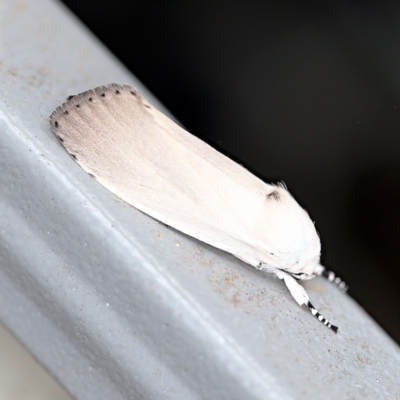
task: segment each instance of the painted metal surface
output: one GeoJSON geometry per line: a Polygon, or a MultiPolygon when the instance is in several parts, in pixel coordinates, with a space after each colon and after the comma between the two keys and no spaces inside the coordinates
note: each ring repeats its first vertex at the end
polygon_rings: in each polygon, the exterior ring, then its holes
{"type": "Polygon", "coordinates": [[[295,304],[282,282],[261,273],[230,256],[185,236],[139,212],[108,192],[77,166],[51,132],[47,117],[69,95],[109,82],[132,83],[152,102],[151,95],[65,8],[49,0],[29,1],[4,2],[1,9],[0,86],[0,317],[2,322],[67,389],[76,399],[206,399],[395,398],[400,397],[400,352],[398,347],[352,299],[321,278],[305,283],[314,304],[341,329],[336,335],[295,304]]]}

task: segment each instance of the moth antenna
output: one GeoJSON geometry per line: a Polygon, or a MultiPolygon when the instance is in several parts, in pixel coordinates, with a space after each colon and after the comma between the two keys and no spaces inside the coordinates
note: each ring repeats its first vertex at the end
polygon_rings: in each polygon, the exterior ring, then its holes
{"type": "Polygon", "coordinates": [[[325,277],[330,282],[334,283],[341,291],[346,292],[349,290],[348,285],[339,277],[332,271],[331,270],[323,269],[321,273],[323,277],[325,277]]]}
{"type": "Polygon", "coordinates": [[[326,326],[331,329],[336,333],[337,333],[338,329],[338,327],[334,325],[331,324],[326,318],[321,315],[318,311],[312,304],[309,300],[307,304],[306,304],[308,308],[312,314],[314,316],[321,322],[326,326]]]}

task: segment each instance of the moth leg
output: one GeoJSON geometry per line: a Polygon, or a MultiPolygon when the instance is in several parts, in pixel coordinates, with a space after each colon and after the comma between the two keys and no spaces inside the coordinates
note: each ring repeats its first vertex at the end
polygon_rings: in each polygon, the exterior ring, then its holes
{"type": "Polygon", "coordinates": [[[319,274],[326,278],[330,282],[334,283],[341,291],[346,292],[348,291],[348,285],[339,277],[332,271],[329,270],[324,267],[323,268],[319,274]]]}
{"type": "Polygon", "coordinates": [[[288,273],[279,270],[275,272],[279,279],[283,279],[292,296],[297,303],[301,306],[305,304],[313,316],[314,316],[321,322],[326,326],[331,329],[336,333],[339,328],[331,324],[326,318],[321,315],[318,311],[311,303],[308,295],[304,288],[290,275],[288,273]]]}

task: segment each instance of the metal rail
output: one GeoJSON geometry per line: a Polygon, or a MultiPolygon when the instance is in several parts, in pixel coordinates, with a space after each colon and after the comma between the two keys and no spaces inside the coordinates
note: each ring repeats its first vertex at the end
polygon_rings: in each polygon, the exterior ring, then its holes
{"type": "Polygon", "coordinates": [[[341,329],[336,335],[313,318],[308,311],[296,305],[282,282],[261,273],[231,256],[196,241],[157,222],[119,200],[83,172],[64,150],[50,130],[48,115],[69,95],[109,82],[132,83],[151,101],[151,96],[63,6],[49,0],[7,2],[1,6],[0,89],[0,319],[76,399],[217,399],[221,400],[361,398],[382,399],[400,398],[400,352],[398,347],[352,299],[322,278],[304,283],[314,304],[341,329]]]}

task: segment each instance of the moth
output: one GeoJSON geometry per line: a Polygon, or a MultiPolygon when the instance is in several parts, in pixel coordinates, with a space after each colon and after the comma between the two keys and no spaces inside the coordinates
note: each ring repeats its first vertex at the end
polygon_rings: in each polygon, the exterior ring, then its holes
{"type": "Polygon", "coordinates": [[[337,284],[340,289],[347,291],[346,284],[320,264],[321,243],[314,225],[306,211],[296,202],[283,183],[267,184],[233,161],[182,128],[146,101],[136,89],[129,85],[110,84],[72,96],[50,115],[51,128],[67,151],[82,168],[107,189],[132,206],[158,220],[188,235],[231,254],[259,270],[275,274],[279,279],[283,280],[294,299],[301,306],[305,305],[317,319],[336,333],[338,328],[321,315],[312,304],[307,293],[299,281],[311,279],[320,275],[337,284]]]}

